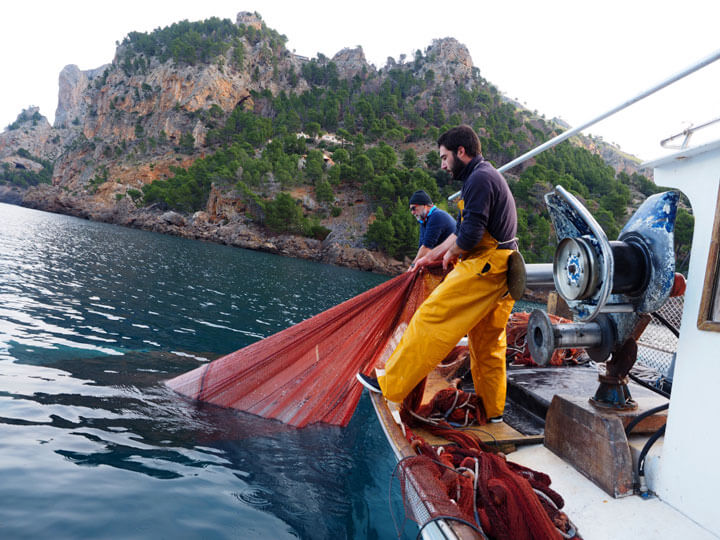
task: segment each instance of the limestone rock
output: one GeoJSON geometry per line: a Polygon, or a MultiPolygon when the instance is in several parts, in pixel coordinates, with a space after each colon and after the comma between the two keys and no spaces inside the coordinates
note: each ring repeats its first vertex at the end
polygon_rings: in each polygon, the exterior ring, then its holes
{"type": "Polygon", "coordinates": [[[85,91],[89,83],[89,79],[86,73],[82,71],[75,65],[66,65],[60,73],[59,78],[59,88],[58,105],[55,116],[55,127],[64,128],[68,128],[72,125],[80,125],[80,121],[85,117],[87,110],[88,103],[84,96],[85,91]]]}
{"type": "Polygon", "coordinates": [[[173,211],[163,213],[159,218],[166,223],[171,224],[177,226],[184,226],[186,223],[185,219],[182,215],[178,213],[173,211]]]}
{"type": "Polygon", "coordinates": [[[236,17],[236,25],[245,25],[252,26],[258,30],[262,29],[262,19],[255,13],[246,12],[239,12],[236,17]]]}
{"type": "Polygon", "coordinates": [[[22,157],[18,155],[14,155],[12,156],[0,158],[0,164],[8,164],[12,168],[23,170],[27,170],[35,172],[39,172],[44,168],[41,164],[36,161],[22,157]]]}
{"type": "Polygon", "coordinates": [[[9,204],[21,205],[24,191],[14,186],[0,185],[0,201],[9,204]]]}
{"type": "Polygon", "coordinates": [[[435,73],[435,81],[442,86],[455,87],[459,85],[468,86],[473,78],[473,62],[467,47],[453,38],[435,39],[426,52],[427,63],[424,70],[432,69],[435,73]]]}
{"type": "Polygon", "coordinates": [[[337,67],[339,77],[345,79],[351,79],[357,75],[363,78],[374,69],[367,63],[362,47],[359,46],[355,48],[345,48],[335,54],[331,60],[337,67]]]}
{"type": "Polygon", "coordinates": [[[55,140],[55,134],[46,117],[40,115],[38,107],[30,107],[21,112],[16,121],[0,134],[0,158],[5,158],[11,156],[17,156],[17,152],[21,149],[28,151],[31,155],[48,160],[54,160],[61,151],[60,139],[55,140]]]}

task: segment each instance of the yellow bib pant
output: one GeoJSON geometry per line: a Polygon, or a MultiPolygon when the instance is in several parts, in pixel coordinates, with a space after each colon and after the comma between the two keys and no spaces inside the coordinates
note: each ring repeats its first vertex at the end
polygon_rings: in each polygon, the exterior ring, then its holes
{"type": "Polygon", "coordinates": [[[472,376],[476,392],[482,399],[488,417],[503,415],[506,395],[506,325],[515,301],[508,293],[506,273],[508,260],[511,250],[497,249],[498,242],[486,232],[476,250],[458,263],[418,309],[412,318],[397,347],[387,362],[384,375],[377,377],[385,398],[398,403],[449,354],[463,336],[468,336],[472,376]]]}

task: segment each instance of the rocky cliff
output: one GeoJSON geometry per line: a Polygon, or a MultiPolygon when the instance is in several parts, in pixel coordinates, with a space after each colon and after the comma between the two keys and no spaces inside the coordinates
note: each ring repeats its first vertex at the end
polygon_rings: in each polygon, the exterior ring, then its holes
{"type": "MultiPolygon", "coordinates": [[[[320,70],[332,64],[338,78],[361,86],[370,95],[391,83],[398,71],[413,74],[413,123],[434,107],[442,117],[458,109],[463,90],[468,94],[481,79],[466,47],[453,38],[437,39],[410,63],[392,61],[379,70],[368,64],[361,47],[341,50],[332,58],[306,59],[286,50],[284,36],[267,28],[258,14],[241,12],[235,21],[237,32],[216,21],[212,33],[228,32],[220,47],[203,56],[208,44],[200,40],[188,49],[178,48],[171,39],[160,49],[148,35],[129,35],[119,46],[111,63],[85,72],[70,64],[59,75],[59,98],[53,127],[34,107],[22,112],[15,123],[0,135],[0,161],[17,170],[37,170],[43,160],[53,161],[52,185],[0,187],[0,200],[93,219],[349,266],[385,273],[400,272],[406,264],[363,248],[363,237],[373,214],[362,193],[355,187],[338,190],[335,204],[343,210],[341,216],[324,216],[321,223],[331,231],[324,241],[270,233],[249,219],[248,199],[230,188],[214,186],[202,211],[184,215],[157,207],[140,208],[131,195],[154,181],[172,178],[176,167],[186,168],[215,149],[207,141],[208,132],[223,125],[238,108],[272,117],[265,96],[300,95],[312,86],[303,74],[305,65],[320,70]]],[[[312,189],[292,194],[311,213],[318,205],[312,189]]],[[[273,196],[278,186],[271,174],[259,197],[273,196]]]]}
{"type": "Polygon", "coordinates": [[[62,150],[61,135],[57,130],[52,128],[46,117],[41,115],[38,107],[31,107],[22,111],[15,122],[9,126],[0,136],[0,160],[7,163],[17,163],[17,159],[23,159],[18,154],[19,149],[24,149],[30,153],[42,159],[55,160],[62,150]]]}

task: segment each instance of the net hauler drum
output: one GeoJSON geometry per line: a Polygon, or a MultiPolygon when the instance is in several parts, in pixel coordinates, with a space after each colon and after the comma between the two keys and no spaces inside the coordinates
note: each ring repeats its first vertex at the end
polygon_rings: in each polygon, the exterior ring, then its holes
{"type": "Polygon", "coordinates": [[[635,359],[629,342],[634,340],[647,315],[661,307],[670,295],[675,279],[674,239],[673,235],[678,199],[677,192],[666,192],[650,196],[628,221],[616,241],[609,241],[604,231],[585,207],[560,185],[553,192],[546,194],[545,198],[559,242],[553,262],[553,279],[557,290],[573,312],[575,323],[554,326],[542,312],[534,313],[528,325],[529,348],[536,363],[545,365],[555,349],[585,347],[592,358],[599,362],[612,358],[607,364],[608,374],[602,382],[606,388],[615,384],[623,387],[597,393],[593,404],[618,408],[633,407],[626,386],[626,376],[635,359]]]}

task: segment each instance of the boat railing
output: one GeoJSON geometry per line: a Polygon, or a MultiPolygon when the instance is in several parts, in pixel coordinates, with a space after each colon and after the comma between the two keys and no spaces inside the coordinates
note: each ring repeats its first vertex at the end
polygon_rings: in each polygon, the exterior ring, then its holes
{"type": "Polygon", "coordinates": [[[678,133],[660,141],[660,145],[664,148],[684,150],[688,147],[691,136],[698,131],[714,124],[720,122],[720,117],[714,119],[697,126],[690,125],[689,127],[678,133]],[[685,137],[682,143],[678,145],[671,145],[670,142],[681,137],[685,137]]]}

